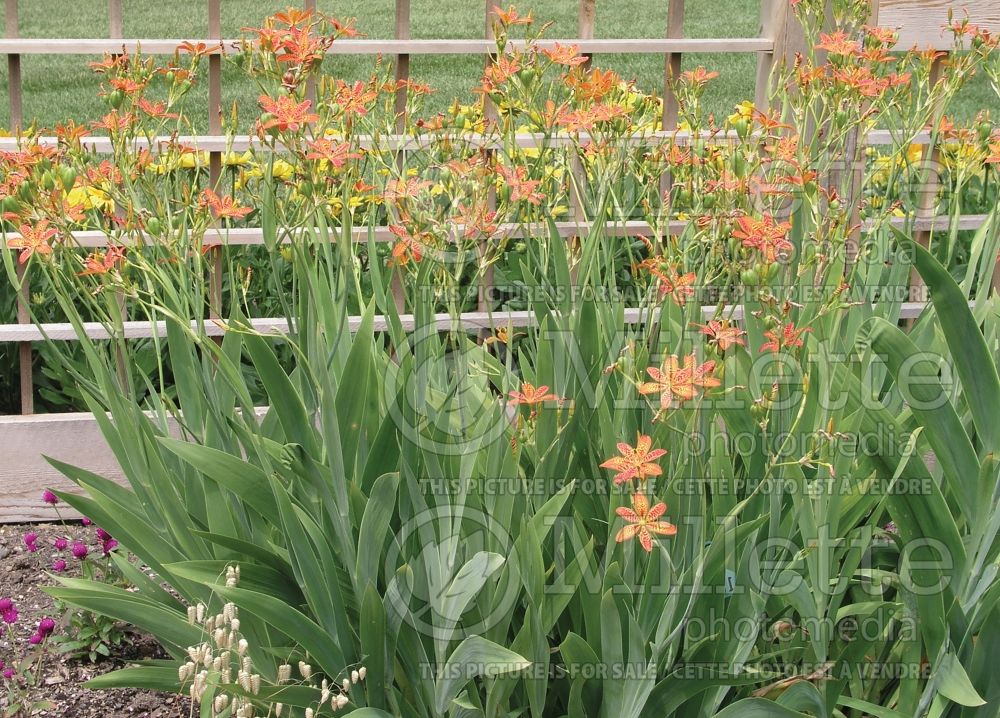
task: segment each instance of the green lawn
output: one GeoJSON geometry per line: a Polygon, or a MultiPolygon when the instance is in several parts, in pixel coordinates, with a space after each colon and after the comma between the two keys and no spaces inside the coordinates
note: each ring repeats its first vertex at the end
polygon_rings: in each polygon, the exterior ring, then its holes
{"type": "MultiPolygon", "coordinates": [[[[22,59],[25,116],[47,126],[71,118],[81,122],[99,117],[106,109],[96,96],[98,79],[85,67],[91,56],[27,56],[22,59]]],[[[19,7],[22,37],[107,37],[108,17],[107,0],[22,0],[19,7]]],[[[207,3],[203,0],[174,0],[155,3],[144,0],[124,0],[125,35],[132,37],[203,37],[207,31],[207,3]]],[[[684,31],[687,37],[755,37],[759,27],[759,0],[688,0],[684,31]]],[[[418,38],[482,36],[486,3],[479,0],[412,0],[412,36],[418,38]]],[[[685,67],[701,65],[720,72],[720,78],[711,84],[705,103],[718,114],[728,114],[736,102],[752,97],[756,60],[752,53],[691,55],[684,58],[685,67]]],[[[442,109],[456,96],[468,98],[469,91],[477,82],[482,65],[482,58],[466,56],[421,56],[411,60],[411,76],[436,88],[431,109],[442,109]]],[[[665,0],[600,0],[596,25],[598,37],[662,37],[666,26],[665,0]]],[[[392,38],[394,0],[319,0],[319,9],[339,17],[357,17],[359,30],[374,38],[392,38]]],[[[597,57],[597,63],[634,79],[646,90],[662,92],[663,58],[656,55],[606,55],[597,57]]],[[[238,37],[242,26],[257,24],[264,16],[291,3],[271,0],[222,0],[224,36],[238,37]]],[[[573,37],[576,33],[577,0],[536,0],[516,3],[521,10],[533,10],[537,18],[553,21],[548,37],[573,37]]],[[[224,102],[238,102],[246,119],[255,113],[255,91],[236,68],[227,67],[224,83],[224,102]]],[[[983,81],[977,81],[965,94],[957,114],[968,118],[981,108],[998,107],[996,96],[983,81]]],[[[372,56],[328,58],[328,72],[350,79],[368,76],[374,60],[372,56]]],[[[0,60],[0,128],[9,126],[6,64],[0,60]]],[[[204,82],[194,100],[204,103],[204,82]]]]}

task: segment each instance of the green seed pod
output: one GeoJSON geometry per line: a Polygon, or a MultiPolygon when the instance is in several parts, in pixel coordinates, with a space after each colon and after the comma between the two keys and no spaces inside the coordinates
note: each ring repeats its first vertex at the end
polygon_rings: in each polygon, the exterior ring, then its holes
{"type": "Polygon", "coordinates": [[[751,268],[743,271],[741,274],[741,280],[744,285],[748,287],[756,287],[759,283],[759,276],[757,271],[751,268]]]}
{"type": "Polygon", "coordinates": [[[160,236],[162,229],[162,225],[160,221],[157,217],[152,217],[146,221],[146,229],[149,234],[153,236],[160,236]]]}
{"type": "Polygon", "coordinates": [[[64,166],[59,169],[59,178],[64,190],[68,192],[74,187],[76,178],[77,178],[78,174],[74,168],[69,166],[64,166]]]}
{"type": "Polygon", "coordinates": [[[108,94],[107,99],[108,105],[115,109],[120,108],[124,100],[124,95],[121,91],[117,89],[108,94]]]}

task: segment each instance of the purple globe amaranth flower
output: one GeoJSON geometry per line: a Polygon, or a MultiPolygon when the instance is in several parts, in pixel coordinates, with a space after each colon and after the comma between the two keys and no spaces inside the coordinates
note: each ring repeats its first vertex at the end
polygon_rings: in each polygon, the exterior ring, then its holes
{"type": "Polygon", "coordinates": [[[111,539],[111,535],[107,531],[100,527],[96,527],[96,534],[98,539],[105,542],[111,539]]]}
{"type": "Polygon", "coordinates": [[[58,503],[58,499],[56,495],[50,490],[46,489],[42,495],[43,502],[54,506],[58,503]]]}
{"type": "Polygon", "coordinates": [[[23,535],[23,540],[29,552],[36,552],[38,549],[36,543],[38,539],[38,534],[34,532],[30,532],[23,535]]]}
{"type": "Polygon", "coordinates": [[[92,525],[92,521],[88,518],[87,517],[83,517],[81,522],[83,526],[88,526],[92,525]]]}
{"type": "Polygon", "coordinates": [[[103,542],[102,547],[103,553],[105,556],[107,555],[118,546],[118,541],[112,538],[109,538],[103,542]]]}
{"type": "Polygon", "coordinates": [[[5,624],[13,624],[17,622],[19,615],[19,613],[16,607],[13,607],[1,613],[0,616],[5,624]]]}
{"type": "Polygon", "coordinates": [[[34,645],[38,645],[44,640],[44,636],[40,635],[39,633],[34,633],[29,639],[29,644],[34,645]]]}
{"type": "Polygon", "coordinates": [[[76,558],[82,560],[87,557],[89,552],[87,546],[81,542],[77,541],[72,546],[72,555],[76,558]]]}
{"type": "Polygon", "coordinates": [[[0,598],[0,613],[5,612],[10,609],[14,607],[14,603],[12,599],[8,597],[0,598]]]}
{"type": "Polygon", "coordinates": [[[58,559],[52,563],[52,569],[57,572],[64,572],[67,568],[67,562],[63,559],[58,559]]]}
{"type": "Polygon", "coordinates": [[[53,544],[56,549],[61,551],[66,549],[69,544],[68,539],[64,537],[59,537],[54,540],[53,544]]]}
{"type": "Polygon", "coordinates": [[[5,680],[10,680],[14,677],[15,673],[14,669],[12,667],[8,667],[3,670],[2,675],[5,680]]]}
{"type": "Polygon", "coordinates": [[[37,632],[39,635],[46,636],[50,635],[54,630],[56,626],[55,620],[50,617],[44,617],[38,622],[37,632]]]}

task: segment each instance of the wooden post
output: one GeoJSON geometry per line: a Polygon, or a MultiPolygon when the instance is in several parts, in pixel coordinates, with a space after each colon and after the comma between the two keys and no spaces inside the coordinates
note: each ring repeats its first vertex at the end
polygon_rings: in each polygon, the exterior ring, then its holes
{"type": "MultiPolygon", "coordinates": [[[[670,81],[680,73],[682,56],[678,51],[665,54],[663,107],[662,128],[666,130],[677,128],[678,106],[677,100],[670,88],[670,81]]],[[[684,0],[668,0],[668,11],[666,37],[670,39],[683,38],[684,34],[683,24],[685,7],[684,0]]]]}
{"type": "MultiPolygon", "coordinates": [[[[208,88],[209,135],[222,135],[222,104],[221,91],[222,59],[221,50],[209,55],[208,88]]],[[[210,317],[217,318],[222,315],[222,282],[223,262],[222,247],[215,246],[209,252],[210,266],[209,309],[210,317]]],[[[220,0],[208,0],[208,41],[222,41],[220,0]]],[[[212,150],[209,155],[209,171],[210,185],[216,189],[221,176],[221,152],[212,150]]]]}
{"type": "MultiPolygon", "coordinates": [[[[8,54],[7,58],[8,66],[8,82],[10,113],[10,127],[12,134],[16,134],[23,121],[22,106],[22,89],[20,55],[16,54],[8,54]]],[[[5,36],[9,38],[15,38],[19,36],[18,9],[18,0],[6,0],[5,7],[5,36]]]]}
{"type": "MultiPolygon", "coordinates": [[[[22,88],[20,56],[16,54],[8,54],[8,80],[10,115],[10,125],[13,134],[17,134],[23,122],[22,88]]],[[[33,354],[31,342],[19,342],[18,347],[18,364],[21,405],[21,415],[33,414],[33,354]]],[[[21,284],[17,302],[17,323],[22,324],[30,323],[28,304],[30,297],[29,283],[25,276],[26,265],[17,263],[17,274],[21,284]]],[[[15,38],[19,36],[18,6],[17,0],[5,0],[5,37],[15,38]]]]}
{"type": "MultiPolygon", "coordinates": [[[[309,77],[306,82],[306,99],[312,102],[314,109],[317,101],[317,85],[315,77],[309,77]]],[[[308,11],[316,11],[316,0],[304,0],[304,8],[308,11]]]]}
{"type": "MultiPolygon", "coordinates": [[[[395,99],[396,126],[397,132],[402,133],[406,126],[406,107],[408,91],[405,85],[399,86],[409,79],[410,58],[408,53],[398,53],[396,57],[395,76],[397,83],[395,99]]],[[[399,40],[406,40],[410,38],[411,27],[410,20],[410,0],[395,0],[395,38],[399,40]]],[[[405,290],[401,273],[398,268],[394,268],[391,284],[392,295],[398,312],[403,313],[405,309],[405,290]]],[[[405,165],[405,156],[403,151],[397,151],[395,159],[398,172],[402,178],[405,165]]]]}
{"type": "MultiPolygon", "coordinates": [[[[919,189],[920,193],[917,212],[917,219],[929,218],[934,215],[938,185],[938,173],[941,166],[940,147],[936,144],[924,146],[922,150],[922,160],[924,174],[923,181],[919,189]]],[[[919,296],[924,293],[924,280],[915,267],[911,271],[909,294],[910,301],[925,301],[925,297],[919,296]]],[[[933,61],[929,78],[932,87],[939,80],[947,59],[947,55],[941,55],[933,61]]],[[[922,229],[914,232],[914,240],[924,248],[929,248],[932,233],[930,229],[922,229]]],[[[932,110],[931,120],[932,124],[931,136],[932,140],[943,115],[943,108],[935,106],[932,110]]]]}
{"type": "MultiPolygon", "coordinates": [[[[804,54],[807,50],[805,34],[793,11],[791,4],[788,0],[761,0],[761,27],[760,36],[771,40],[772,46],[770,50],[759,53],[755,89],[755,106],[764,111],[770,104],[770,81],[774,68],[793,63],[797,54],[804,54]]],[[[877,5],[878,0],[873,0],[873,4],[877,5]]]]}
{"type": "MultiPolygon", "coordinates": [[[[478,311],[484,312],[491,311],[487,299],[493,284],[494,274],[492,264],[488,264],[484,269],[479,288],[479,295],[477,305],[478,311]]],[[[493,9],[495,0],[486,0],[485,7],[485,38],[490,41],[495,39],[494,25],[495,15],[493,9]]],[[[483,111],[486,125],[497,120],[497,111],[488,95],[484,94],[483,99],[484,106],[483,111]]],[[[487,197],[488,211],[496,210],[497,203],[495,182],[491,182],[487,197]]],[[[488,239],[480,242],[480,255],[485,262],[488,258],[489,246],[488,239]]],[[[492,165],[496,158],[495,149],[485,149],[485,160],[488,166],[492,165]]],[[[487,53],[485,60],[486,66],[490,64],[494,53],[487,53]]]]}
{"type": "MultiPolygon", "coordinates": [[[[397,131],[402,132],[405,127],[406,119],[405,115],[406,111],[407,91],[406,87],[399,87],[400,84],[409,80],[410,62],[410,57],[408,53],[398,53],[396,57],[395,76],[397,83],[397,88],[395,102],[395,110],[397,117],[397,131]]],[[[410,0],[396,0],[395,7],[395,40],[409,40],[411,31],[410,24],[410,0]]]]}
{"type": "MultiPolygon", "coordinates": [[[[593,39],[595,34],[596,16],[596,0],[580,0],[578,12],[578,39],[585,40],[593,39]]],[[[591,55],[587,55],[587,62],[584,67],[589,67],[593,59],[591,55]]]]}
{"type": "Polygon", "coordinates": [[[122,0],[109,0],[109,37],[115,39],[124,37],[122,6],[122,0]]]}
{"type": "MultiPolygon", "coordinates": [[[[663,103],[661,128],[665,131],[677,129],[679,106],[675,95],[670,86],[671,80],[680,73],[682,57],[680,53],[666,53],[664,61],[663,103]]],[[[684,0],[669,0],[668,5],[666,35],[667,39],[682,38],[684,34],[683,26],[684,12],[684,0]]],[[[660,176],[659,188],[661,196],[666,207],[666,219],[669,225],[670,213],[670,204],[672,185],[672,176],[668,166],[660,176]]],[[[664,228],[663,239],[669,237],[669,232],[664,228]]]]}

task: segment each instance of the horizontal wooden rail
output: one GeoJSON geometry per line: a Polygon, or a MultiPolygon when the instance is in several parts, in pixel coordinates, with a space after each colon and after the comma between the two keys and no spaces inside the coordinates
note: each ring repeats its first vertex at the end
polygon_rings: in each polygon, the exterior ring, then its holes
{"type": "MultiPolygon", "coordinates": [[[[72,245],[84,248],[99,248],[114,244],[134,245],[137,237],[141,237],[143,243],[155,244],[158,240],[144,233],[112,234],[99,230],[79,230],[71,233],[72,245]]],[[[264,243],[263,229],[258,227],[230,228],[207,228],[203,244],[225,244],[231,246],[258,246],[264,243]]],[[[535,223],[506,223],[498,226],[494,238],[517,239],[530,238],[549,231],[548,225],[535,223]]],[[[640,220],[606,222],[604,232],[607,237],[632,237],[652,234],[653,230],[647,221],[640,220]]],[[[360,226],[351,228],[352,240],[358,243],[367,243],[370,232],[374,242],[394,242],[398,239],[385,225],[369,228],[360,226]]],[[[946,215],[912,218],[912,228],[919,231],[932,231],[952,228],[952,218],[946,215]]],[[[561,221],[553,223],[561,237],[574,237],[591,230],[594,223],[587,221],[561,221]]],[[[973,230],[983,226],[989,215],[963,215],[957,220],[958,230],[973,230]]],[[[689,226],[689,220],[670,220],[664,228],[669,234],[678,234],[689,226]]],[[[292,241],[286,233],[291,232],[300,237],[305,230],[297,228],[293,230],[279,230],[279,238],[284,244],[292,241]]],[[[905,218],[892,217],[888,222],[893,226],[901,228],[908,224],[905,218]]],[[[17,232],[8,232],[4,235],[10,240],[18,240],[21,235],[17,232]]],[[[450,230],[457,235],[461,235],[464,225],[454,225],[450,230]]],[[[869,221],[862,225],[863,230],[870,230],[874,224],[869,221]]]]}
{"type": "MultiPolygon", "coordinates": [[[[375,137],[366,135],[353,137],[351,143],[363,149],[375,149],[388,152],[411,151],[432,147],[444,140],[463,144],[476,149],[503,150],[508,140],[495,134],[443,132],[418,135],[394,134],[375,137]]],[[[136,138],[129,143],[129,149],[159,148],[173,144],[205,152],[221,152],[270,151],[270,146],[253,135],[182,135],[173,137],[136,138]]],[[[524,133],[514,135],[513,142],[521,148],[555,147],[569,147],[577,144],[586,145],[594,139],[589,133],[567,134],[524,133]]],[[[649,146],[667,142],[683,146],[700,137],[687,131],[673,130],[658,130],[640,133],[618,140],[622,145],[649,146]]],[[[23,138],[11,137],[0,137],[0,151],[15,151],[27,144],[36,144],[40,146],[59,146],[59,138],[52,136],[38,136],[29,142],[23,138]]],[[[80,139],[81,145],[88,150],[99,153],[110,153],[114,149],[111,139],[105,136],[85,136],[80,139]]],[[[873,130],[864,137],[866,145],[889,145],[894,143],[893,133],[888,130],[873,130]]],[[[736,132],[718,132],[699,136],[705,141],[719,144],[739,142],[736,132]]],[[[924,145],[930,142],[930,132],[922,131],[912,138],[912,143],[924,145]]],[[[278,143],[276,149],[284,151],[285,147],[278,143]]]]}
{"type": "MultiPolygon", "coordinates": [[[[518,311],[467,312],[454,316],[447,314],[435,314],[435,326],[442,330],[458,327],[468,331],[506,327],[531,327],[536,323],[536,314],[530,310],[518,311]]],[[[0,342],[53,341],[78,341],[78,336],[73,325],[68,323],[47,323],[39,325],[0,325],[0,342]]],[[[166,336],[166,322],[124,321],[119,337],[131,340],[166,336]]],[[[283,335],[288,333],[288,319],[272,318],[249,319],[251,329],[262,334],[283,335]]],[[[206,336],[222,336],[230,330],[227,323],[221,320],[204,319],[200,322],[190,321],[192,332],[202,325],[206,336]]],[[[106,340],[111,338],[106,326],[97,322],[90,322],[83,325],[86,336],[93,340],[106,340]]],[[[645,321],[652,309],[627,308],[624,315],[625,324],[636,324],[645,321]]],[[[901,319],[912,319],[919,316],[925,305],[924,301],[903,303],[901,319]]],[[[743,317],[742,304],[723,307],[723,314],[735,321],[741,321],[743,317]]],[[[374,329],[378,332],[389,331],[389,321],[384,315],[375,316],[374,329]]],[[[400,315],[402,329],[412,331],[416,326],[413,315],[400,315]]],[[[712,318],[719,309],[715,304],[702,307],[703,318],[712,318]]],[[[360,325],[361,317],[347,317],[352,333],[360,325]]]]}
{"type": "MultiPolygon", "coordinates": [[[[539,39],[532,44],[541,49],[553,48],[557,45],[577,45],[583,54],[608,53],[644,54],[685,53],[726,53],[771,52],[774,43],[769,38],[685,38],[663,39],[574,39],[539,39]]],[[[146,39],[0,38],[0,54],[82,55],[141,51],[145,55],[174,55],[181,43],[204,44],[209,47],[221,47],[218,40],[194,39],[190,40],[150,38],[146,39]]],[[[334,55],[383,54],[387,55],[404,54],[414,55],[459,54],[481,55],[496,51],[496,42],[485,39],[344,39],[333,42],[327,52],[334,55]]],[[[243,43],[240,39],[221,40],[223,50],[238,50],[243,43]]],[[[511,40],[507,47],[524,49],[524,40],[511,40]]]]}

